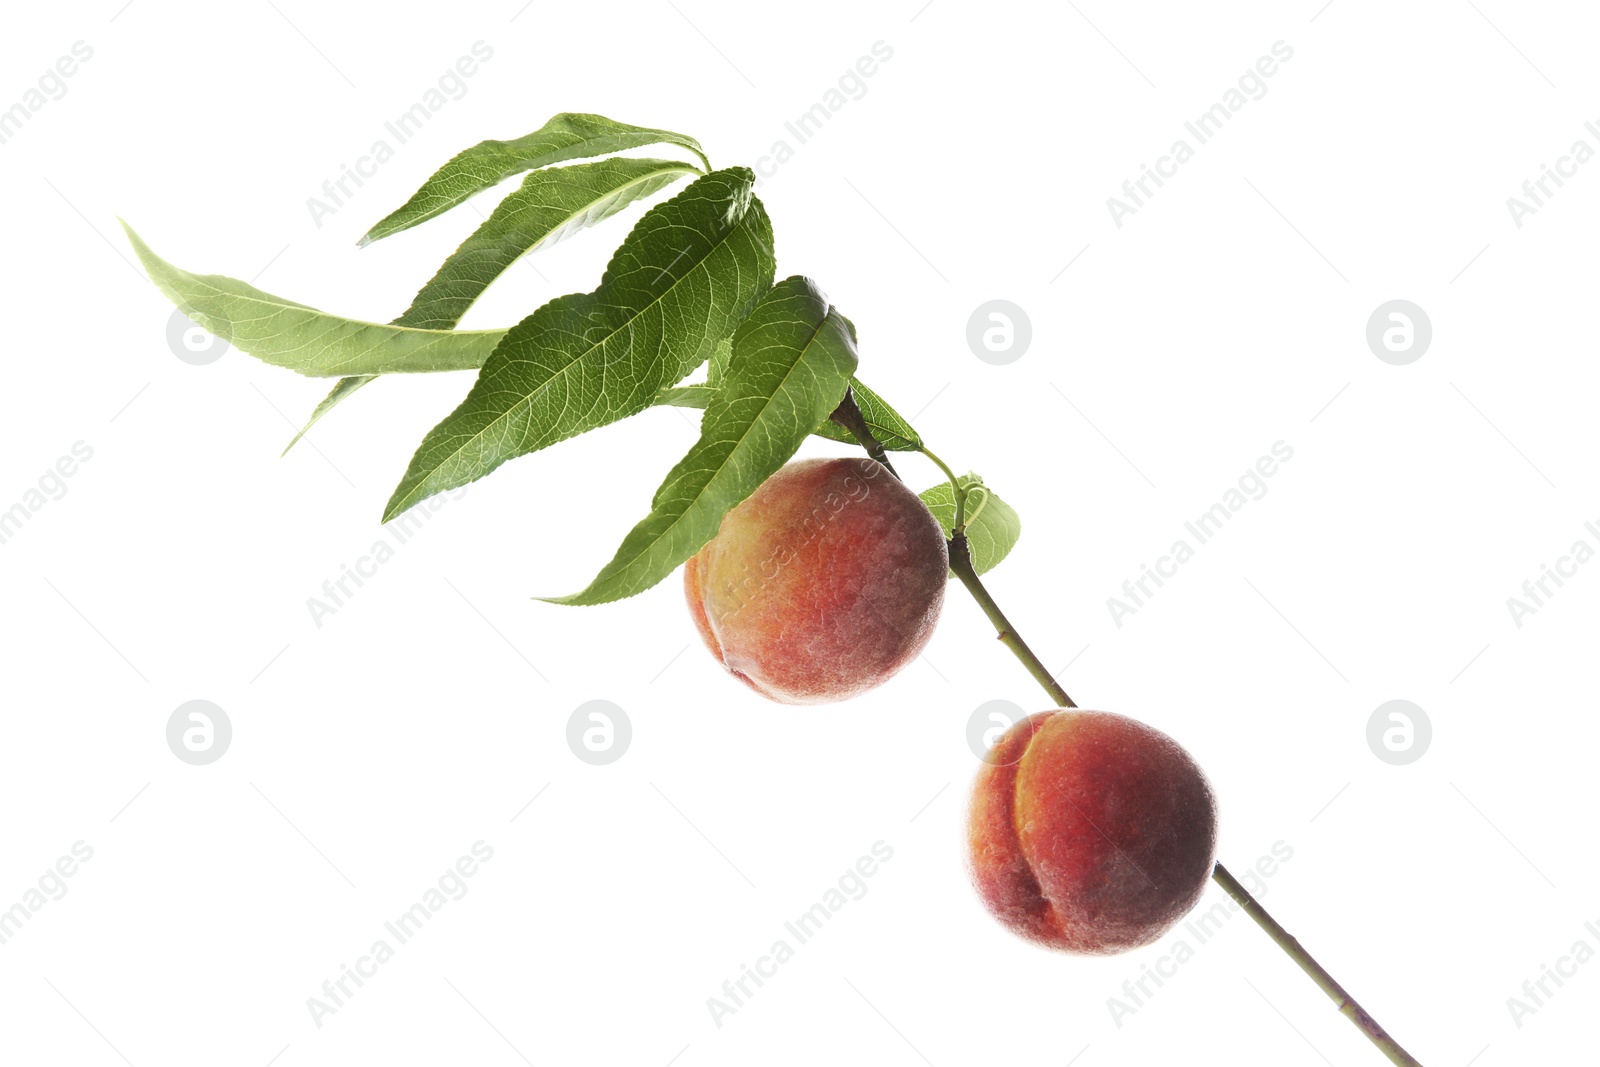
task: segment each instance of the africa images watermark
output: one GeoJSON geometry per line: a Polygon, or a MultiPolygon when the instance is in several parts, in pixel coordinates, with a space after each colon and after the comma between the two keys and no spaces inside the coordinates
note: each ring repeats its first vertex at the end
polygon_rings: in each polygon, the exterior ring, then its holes
{"type": "Polygon", "coordinates": [[[881,839],[870,845],[870,855],[862,855],[821,895],[821,899],[793,920],[784,923],[784,931],[794,939],[794,946],[785,937],[774,940],[767,953],[756,958],[754,967],[741,963],[739,977],[723,982],[720,996],[707,997],[706,1004],[712,1021],[719,1030],[724,1024],[725,1018],[734,1014],[764,986],[764,980],[776,977],[779,967],[794,958],[797,947],[810,941],[832,917],[844,908],[848,902],[862,899],[868,891],[867,883],[894,854],[893,848],[881,839]]]}
{"type": "Polygon", "coordinates": [[[0,945],[6,944],[17,935],[25,924],[51,901],[60,901],[68,892],[67,880],[78,872],[80,864],[88,861],[95,855],[92,847],[80,840],[72,844],[69,855],[63,855],[37,879],[36,887],[29,887],[22,895],[19,901],[0,913],[0,945]]]}
{"type": "Polygon", "coordinates": [[[1194,544],[1181,537],[1173,543],[1167,554],[1157,558],[1154,567],[1141,563],[1141,575],[1122,584],[1122,596],[1107,597],[1106,605],[1116,628],[1122,628],[1125,617],[1136,614],[1168,580],[1177,575],[1179,566],[1194,558],[1198,547],[1207,543],[1250,501],[1259,500],[1268,493],[1267,480],[1279,472],[1280,464],[1293,459],[1294,449],[1280,439],[1271,446],[1270,455],[1263,455],[1238,478],[1236,486],[1225,491],[1220,500],[1194,519],[1185,523],[1185,529],[1194,540],[1194,544]]]}
{"type": "Polygon", "coordinates": [[[1123,227],[1125,218],[1134,214],[1154,196],[1151,183],[1158,189],[1164,186],[1164,180],[1176,177],[1180,166],[1194,158],[1197,146],[1204,145],[1222,131],[1225,125],[1252,100],[1260,100],[1268,91],[1267,79],[1272,77],[1294,56],[1294,49],[1280,39],[1270,46],[1270,55],[1263,55],[1237,79],[1237,83],[1222,94],[1221,99],[1192,120],[1184,122],[1184,129],[1195,141],[1194,146],[1182,137],[1174,141],[1166,154],[1157,158],[1154,167],[1142,163],[1139,178],[1124,181],[1122,188],[1123,199],[1113,195],[1106,203],[1112,222],[1119,229],[1123,227]]]}
{"type": "MultiPolygon", "coordinates": [[[[1507,597],[1506,605],[1515,627],[1521,630],[1526,617],[1537,613],[1564,583],[1577,575],[1579,567],[1595,558],[1596,550],[1587,540],[1580,538],[1574,542],[1567,553],[1557,558],[1554,567],[1541,562],[1541,573],[1538,577],[1525,580],[1521,590],[1523,597],[1507,597]]],[[[1592,521],[1585,524],[1585,531],[1600,543],[1600,526],[1592,521]]]]}
{"type": "Polygon", "coordinates": [[[367,553],[357,558],[354,565],[342,564],[339,576],[323,581],[321,592],[326,599],[313,596],[307,598],[306,605],[316,629],[321,629],[325,619],[344,607],[364,585],[366,580],[376,576],[379,567],[393,559],[399,547],[405,545],[449,499],[458,499],[467,492],[464,486],[425,499],[389,522],[384,528],[393,538],[394,545],[385,537],[374,542],[367,553]]]}
{"type": "MultiPolygon", "coordinates": [[[[1580,137],[1572,143],[1567,154],[1558,157],[1553,168],[1548,164],[1542,164],[1539,176],[1523,182],[1521,188],[1524,199],[1515,196],[1507,197],[1506,205],[1515,228],[1522,229],[1527,218],[1537,213],[1566,184],[1562,179],[1576,177],[1580,166],[1595,158],[1596,149],[1580,137]]],[[[1585,131],[1600,142],[1600,127],[1592,120],[1584,124],[1585,131]]]]}
{"type": "Polygon", "coordinates": [[[61,100],[68,92],[67,79],[73,77],[94,55],[94,49],[83,40],[79,40],[70,45],[69,54],[61,56],[37,78],[36,85],[25,90],[18,102],[0,111],[0,144],[8,143],[19,134],[25,124],[49,102],[61,100]]]}
{"type": "Polygon", "coordinates": [[[333,215],[355,195],[349,185],[353,184],[357,190],[364,185],[363,179],[375,177],[379,167],[394,158],[397,148],[415,136],[432,117],[452,101],[462,99],[468,92],[467,80],[479,72],[480,64],[490,62],[495,51],[481,39],[470,45],[470,55],[462,55],[438,77],[435,85],[428,88],[418,100],[392,120],[384,123],[384,130],[394,141],[381,137],[374,141],[366,154],[358,157],[353,165],[341,164],[340,176],[324,181],[320,196],[308,197],[306,205],[316,228],[321,229],[325,217],[333,215]]]}
{"type": "MultiPolygon", "coordinates": [[[[1579,967],[1595,958],[1597,950],[1581,937],[1573,943],[1568,953],[1557,958],[1553,967],[1541,962],[1539,977],[1524,981],[1520,991],[1523,995],[1507,997],[1506,1005],[1516,1029],[1523,1028],[1525,1017],[1535,1014],[1565,986],[1567,980],[1577,976],[1579,967]]],[[[1584,931],[1600,943],[1600,926],[1593,921],[1584,923],[1584,931]]]]}
{"type": "Polygon", "coordinates": [[[68,492],[67,480],[77,474],[81,464],[88,462],[94,455],[94,449],[84,441],[80,440],[73,443],[69,454],[60,456],[51,467],[47,468],[38,479],[35,487],[31,487],[24,492],[18,502],[0,512],[0,544],[6,544],[19,533],[25,523],[48,503],[62,499],[68,492]]]}
{"type": "Polygon", "coordinates": [[[776,174],[779,168],[794,157],[797,145],[802,145],[817,135],[831,118],[853,100],[860,101],[868,91],[867,79],[878,73],[881,64],[888,62],[894,55],[894,49],[881,39],[871,45],[869,54],[862,55],[839,75],[834,86],[825,91],[820,100],[792,121],[784,122],[784,128],[794,140],[793,146],[786,138],[777,138],[770,147],[768,153],[757,158],[753,165],[759,186],[776,174]]]}
{"type": "Polygon", "coordinates": [[[821,536],[826,526],[849,505],[866,500],[871,492],[870,482],[885,473],[885,468],[875,460],[863,457],[855,461],[860,476],[849,475],[842,483],[843,493],[830,489],[801,521],[791,523],[784,533],[801,535],[797,545],[788,536],[753,570],[747,565],[737,580],[729,579],[719,588],[707,591],[714,595],[708,598],[707,613],[719,627],[746,606],[760,598],[770,583],[776,580],[784,568],[821,536]]]}
{"type": "MultiPolygon", "coordinates": [[[[1125,980],[1121,988],[1122,997],[1114,995],[1107,998],[1107,1007],[1116,1028],[1122,1028],[1124,1019],[1144,1008],[1167,981],[1177,976],[1179,967],[1195,957],[1197,948],[1212,940],[1242,908],[1231,896],[1202,912],[1198,911],[1185,921],[1182,929],[1188,936],[1175,938],[1152,963],[1141,963],[1139,977],[1125,980]]],[[[1293,848],[1281,839],[1271,845],[1269,854],[1261,855],[1252,867],[1244,871],[1240,881],[1254,898],[1259,900],[1266,895],[1266,881],[1294,856],[1293,848]]]]}
{"type": "Polygon", "coordinates": [[[393,959],[397,947],[408,943],[449,901],[462,899],[468,892],[468,880],[478,873],[480,865],[494,858],[494,849],[481,839],[471,844],[470,855],[462,855],[440,875],[435,885],[426,889],[419,900],[395,919],[384,923],[384,930],[394,941],[381,937],[374,941],[366,954],[356,958],[354,968],[341,962],[339,977],[323,982],[320,996],[308,997],[305,1004],[317,1029],[324,1027],[326,1017],[337,1013],[365,985],[365,981],[377,976],[379,967],[393,959]]]}

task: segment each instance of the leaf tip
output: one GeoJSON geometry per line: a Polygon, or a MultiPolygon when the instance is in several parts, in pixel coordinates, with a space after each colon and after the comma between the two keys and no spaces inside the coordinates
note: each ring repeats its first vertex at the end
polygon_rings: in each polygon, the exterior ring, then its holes
{"type": "Polygon", "coordinates": [[[380,522],[386,524],[401,515],[410,505],[405,502],[402,494],[403,490],[397,490],[385,505],[380,522]]]}
{"type": "Polygon", "coordinates": [[[529,599],[537,602],[562,606],[593,606],[614,601],[620,598],[614,595],[606,596],[602,599],[595,599],[593,595],[596,590],[597,583],[592,583],[589,587],[579,592],[557,596],[534,596],[529,599]]]}
{"type": "Polygon", "coordinates": [[[126,220],[117,215],[117,220],[123,229],[132,249],[151,280],[155,281],[156,265],[168,266],[153,251],[126,220]]]}

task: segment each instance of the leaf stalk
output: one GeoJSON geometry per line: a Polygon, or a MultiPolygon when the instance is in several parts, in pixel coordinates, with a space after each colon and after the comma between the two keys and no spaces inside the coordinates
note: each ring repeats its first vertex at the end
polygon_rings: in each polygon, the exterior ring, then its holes
{"type": "Polygon", "coordinates": [[[876,438],[854,398],[853,388],[847,387],[844,395],[837,407],[829,416],[829,420],[838,425],[854,436],[871,458],[880,463],[899,481],[900,477],[893,466],[884,447],[876,438]]]}

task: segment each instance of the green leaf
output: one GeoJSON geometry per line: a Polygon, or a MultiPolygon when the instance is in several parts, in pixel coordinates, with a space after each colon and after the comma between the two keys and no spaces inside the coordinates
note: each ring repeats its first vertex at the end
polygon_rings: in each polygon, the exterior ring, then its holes
{"type": "MultiPolygon", "coordinates": [[[[856,378],[852,378],[850,383],[853,394],[875,436],[888,449],[898,451],[920,451],[923,443],[916,431],[875,393],[856,378]]],[[[708,377],[708,382],[676,386],[662,390],[654,401],[654,405],[704,409],[717,390],[708,377]]],[[[813,431],[818,436],[837,442],[854,445],[859,444],[849,432],[825,417],[813,431]]]]}
{"type": "Polygon", "coordinates": [[[614,254],[596,291],[554,298],[510,330],[483,367],[471,392],[459,407],[426,436],[385,510],[384,522],[431,495],[481,478],[504,462],[649,408],[662,388],[679,381],[708,358],[717,341],[727,335],[771,285],[775,267],[770,222],[753,192],[754,173],[742,167],[705,175],[673,199],[648,211],[614,254]]]}
{"type": "Polygon", "coordinates": [[[305,424],[280,454],[285,455],[326,413],[353,393],[376,379],[376,375],[341,377],[330,393],[319,403],[305,424]]]}
{"type": "Polygon", "coordinates": [[[590,158],[654,144],[674,144],[692,151],[710,171],[710,165],[699,143],[693,138],[669,131],[632,126],[591,114],[562,113],[553,117],[539,130],[511,141],[486,140],[457,154],[432,175],[404,205],[375,224],[358,244],[362,246],[409,228],[445,212],[512,175],[572,159],[590,158]]]}
{"type": "Polygon", "coordinates": [[[717,387],[701,383],[663,389],[654,401],[652,406],[671,406],[704,410],[717,392],[717,387]]]}
{"type": "MultiPolygon", "coordinates": [[[[913,427],[877,394],[857,380],[852,380],[852,392],[855,400],[875,438],[889,451],[921,451],[923,441],[913,427]]],[[[848,430],[830,421],[825,421],[817,429],[817,435],[836,441],[853,445],[859,443],[848,430]]]]}
{"type": "MultiPolygon", "coordinates": [[[[1020,536],[1020,519],[1016,511],[989,490],[978,475],[969,472],[958,479],[963,488],[968,490],[966,509],[966,530],[972,563],[977,574],[982,575],[1002,561],[1013,548],[1020,536]]],[[[946,480],[919,495],[940,523],[947,537],[951,536],[955,517],[955,491],[946,480]]]]}
{"type": "Polygon", "coordinates": [[[722,377],[725,372],[732,357],[732,336],[730,335],[717,343],[708,362],[708,371],[706,384],[713,387],[719,385],[722,377]]]}
{"type": "Polygon", "coordinates": [[[472,369],[481,366],[504,337],[506,330],[465,331],[416,329],[343,318],[259,290],[244,282],[218,275],[198,275],[178,268],[158,257],[130,227],[122,223],[133,247],[155,285],[195,322],[233,346],[269,364],[310,376],[345,376],[472,369]]]}
{"type": "Polygon", "coordinates": [[[733,335],[733,358],[702,419],[701,437],[669,474],[655,494],[650,515],[635,526],[612,559],[585,590],[549,601],[583,606],[608,602],[638,594],[662,580],[716,535],[724,515],[786,463],[817,424],[841,400],[857,362],[854,339],[845,319],[830,307],[825,297],[811,280],[797,276],[785,280],[765,295],[733,335]]]}
{"type": "Polygon", "coordinates": [[[417,294],[409,309],[395,323],[416,328],[452,329],[487,288],[520,257],[606,219],[636,201],[649,196],[683,176],[700,172],[690,164],[666,160],[617,158],[566,167],[537,170],[527,176],[519,188],[506,197],[417,294]]]}
{"type": "MultiPolygon", "coordinates": [[[[679,162],[649,159],[611,159],[587,164],[534,171],[447,260],[392,325],[439,330],[454,329],[469,308],[495,280],[521,256],[554,243],[583,228],[604,220],[635,201],[648,197],[684,175],[700,173],[691,165],[679,162]]],[[[288,447],[292,447],[326,413],[376,376],[343,379],[316,409],[288,447]]]]}

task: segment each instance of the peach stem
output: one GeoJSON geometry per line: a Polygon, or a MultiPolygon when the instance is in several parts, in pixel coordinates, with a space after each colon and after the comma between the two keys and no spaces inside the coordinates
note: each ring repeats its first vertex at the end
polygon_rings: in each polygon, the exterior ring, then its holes
{"type": "Polygon", "coordinates": [[[1214,865],[1212,877],[1272,939],[1334,1002],[1338,1009],[1394,1063],[1406,1067],[1421,1067],[1420,1063],[1395,1041],[1282,926],[1276,922],[1245,888],[1219,862],[1214,865]]]}
{"type": "MultiPolygon", "coordinates": [[[[1420,1063],[1398,1044],[1315,960],[1253,897],[1220,862],[1214,865],[1212,877],[1303,971],[1332,999],[1339,1010],[1392,1062],[1403,1067],[1423,1067],[1420,1063]]],[[[1075,707],[1069,697],[1017,633],[980,581],[972,564],[966,536],[959,535],[950,541],[950,566],[999,632],[1000,638],[1061,707],[1075,707]]]]}
{"type": "Polygon", "coordinates": [[[959,533],[949,541],[950,569],[967,589],[996,629],[1000,642],[1008,648],[1061,708],[1073,708],[1077,706],[1022,638],[984,587],[972,565],[967,537],[959,533]]]}
{"type": "MultiPolygon", "coordinates": [[[[1339,1010],[1390,1060],[1401,1067],[1423,1067],[1405,1050],[1316,962],[1297,940],[1286,932],[1220,862],[1214,864],[1212,877],[1303,971],[1332,999],[1339,1010]]],[[[980,580],[971,561],[969,543],[958,519],[956,532],[949,542],[949,568],[968,590],[998,632],[999,638],[1061,708],[1074,708],[1075,704],[1013,627],[980,580]]],[[[882,445],[874,438],[849,391],[832,419],[852,432],[868,452],[899,478],[889,464],[882,445]]],[[[963,493],[946,464],[924,451],[949,477],[959,505],[963,493]]]]}

